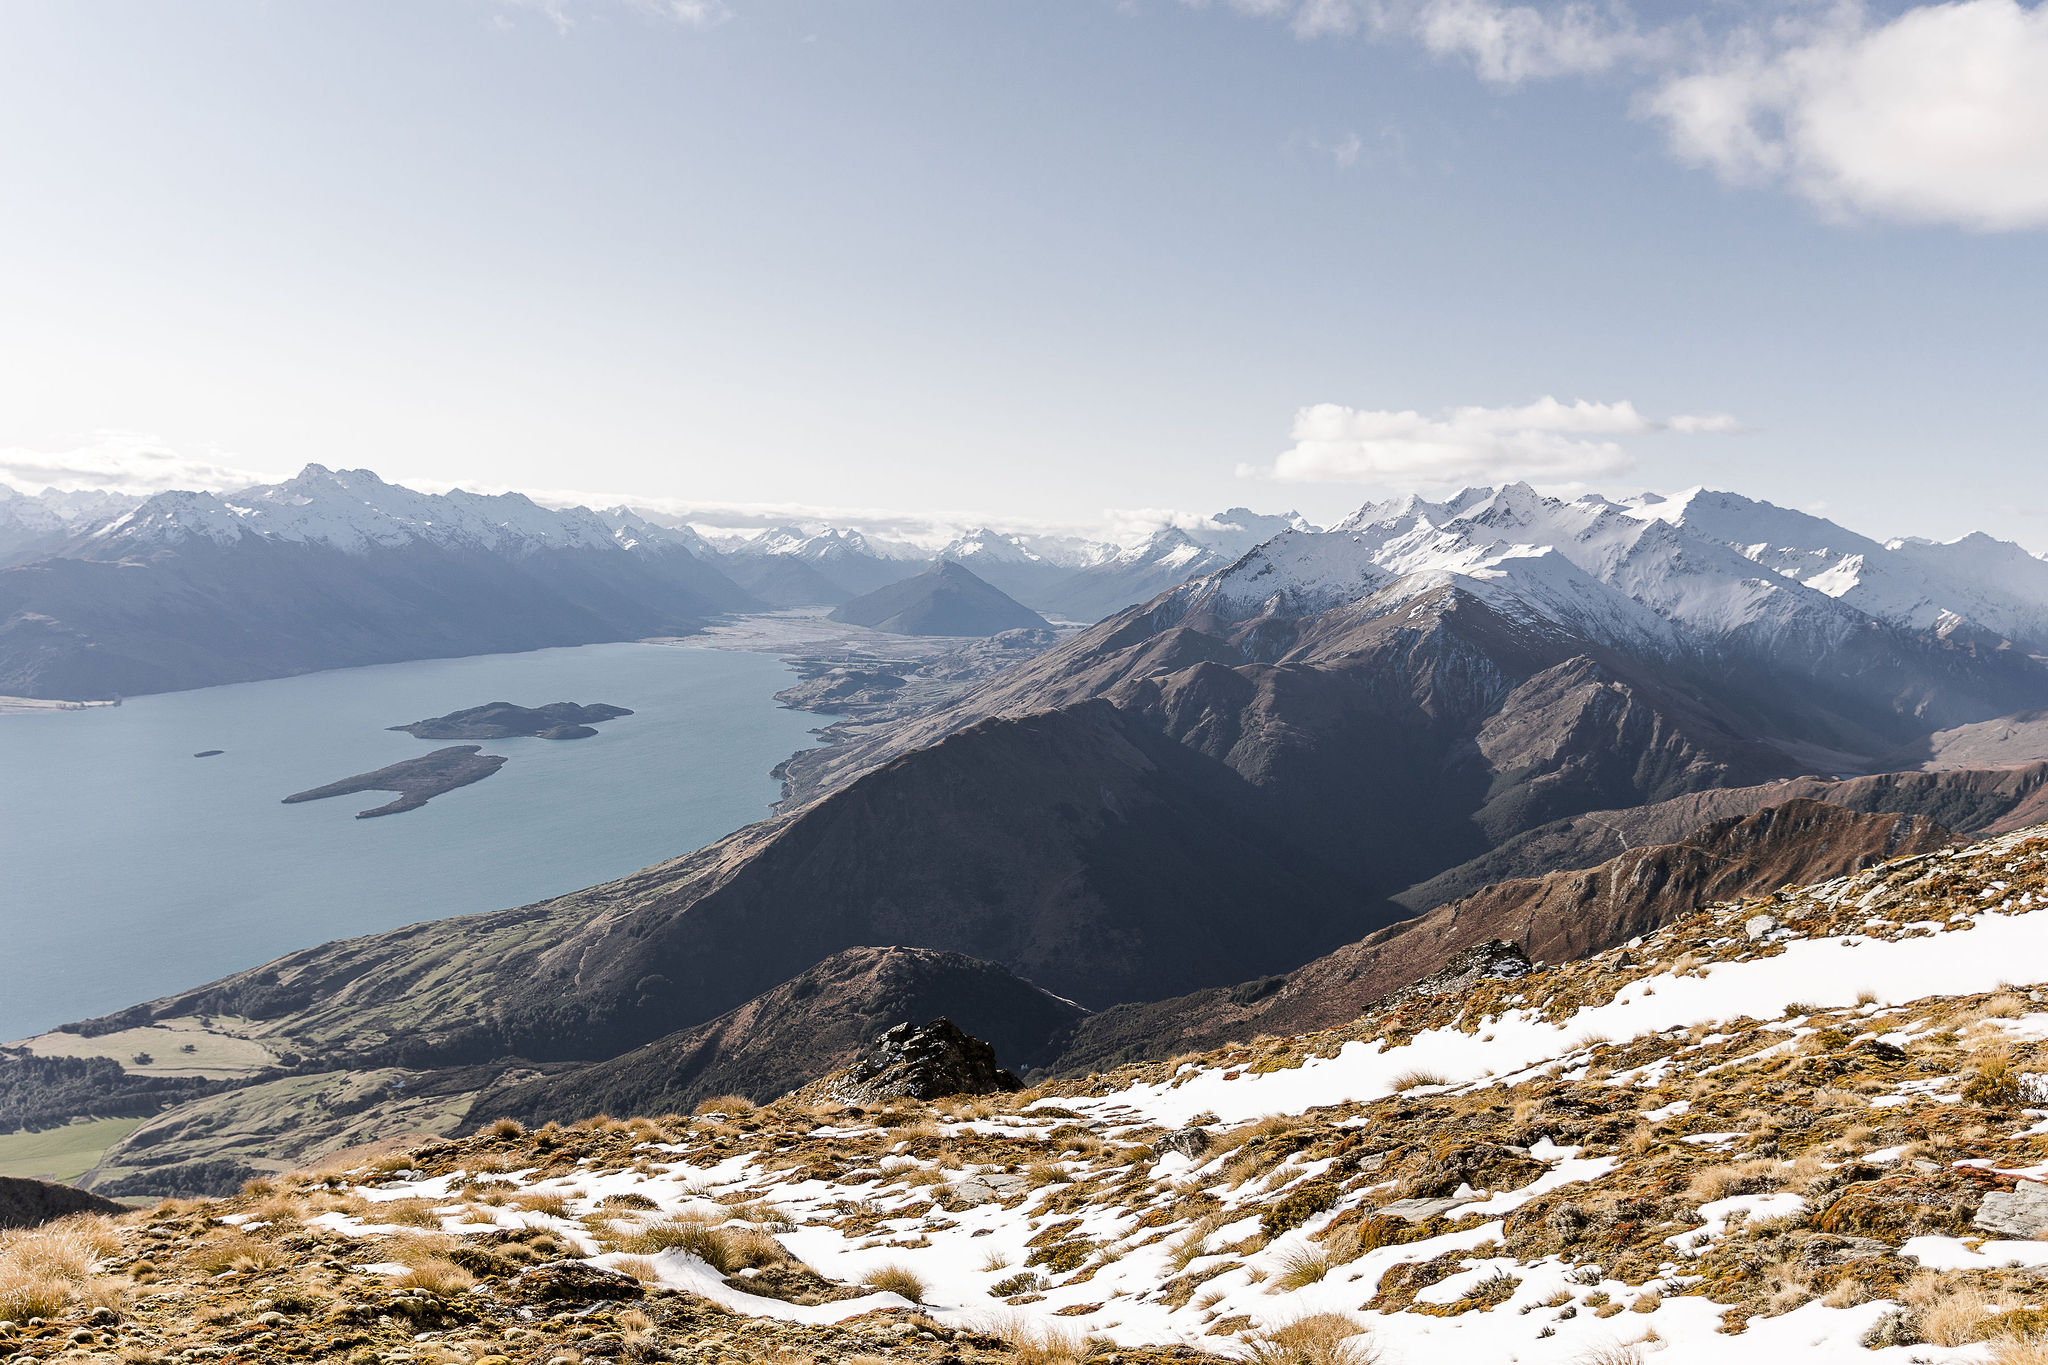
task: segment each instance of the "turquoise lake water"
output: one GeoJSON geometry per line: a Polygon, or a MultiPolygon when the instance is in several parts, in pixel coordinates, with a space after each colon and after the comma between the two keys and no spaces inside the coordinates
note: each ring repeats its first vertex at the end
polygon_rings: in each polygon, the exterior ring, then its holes
{"type": "Polygon", "coordinates": [[[167,994],[320,942],[429,919],[514,906],[604,881],[699,847],[766,814],[780,792],[768,770],[805,746],[826,718],[779,708],[771,694],[795,676],[776,656],[690,647],[620,644],[380,666],[136,698],[115,709],[0,715],[0,1042],[167,994]],[[509,760],[498,773],[406,813],[359,821],[354,814],[391,798],[372,792],[286,806],[281,797],[443,747],[384,728],[499,699],[531,706],[553,701],[606,702],[635,710],[580,741],[508,739],[482,745],[509,760]]]}

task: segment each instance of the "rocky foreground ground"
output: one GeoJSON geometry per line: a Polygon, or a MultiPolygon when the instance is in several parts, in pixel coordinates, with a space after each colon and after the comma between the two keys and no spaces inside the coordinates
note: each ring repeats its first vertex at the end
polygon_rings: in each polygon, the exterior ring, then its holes
{"type": "Polygon", "coordinates": [[[1481,950],[1339,1030],[1243,1044],[1030,1091],[925,1100],[826,1083],[765,1107],[715,1100],[696,1113],[526,1130],[514,1123],[256,1183],[237,1197],[56,1222],[0,1241],[0,1359],[323,1360],[560,1364],[600,1360],[1136,1362],[1216,1356],[1280,1365],[1453,1361],[2048,1361],[2048,1033],[2048,838],[2037,830],[1702,912],[1598,958],[1542,970],[1503,944],[1481,950]]]}

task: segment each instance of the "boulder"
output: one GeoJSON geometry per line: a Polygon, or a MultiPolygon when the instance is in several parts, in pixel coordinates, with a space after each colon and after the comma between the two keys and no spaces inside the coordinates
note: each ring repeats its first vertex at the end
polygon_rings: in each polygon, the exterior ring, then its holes
{"type": "Polygon", "coordinates": [[[1204,1128],[1191,1126],[1168,1133],[1153,1144],[1154,1157],[1177,1154],[1194,1161],[1211,1147],[1211,1137],[1204,1128]]]}
{"type": "Polygon", "coordinates": [[[998,1172],[991,1172],[966,1176],[950,1185],[949,1191],[956,1204],[974,1205],[1005,1201],[1012,1196],[1023,1192],[1029,1183],[1023,1176],[998,1172]]]}
{"type": "Polygon", "coordinates": [[[1972,1221],[1973,1227],[2014,1239],[2036,1239],[2048,1226],[2048,1185],[2033,1181],[2023,1181],[2010,1192],[1996,1191],[1986,1193],[1972,1221]]]}
{"type": "Polygon", "coordinates": [[[1530,959],[1520,944],[1496,939],[1475,944],[1454,954],[1442,967],[1409,988],[1411,994],[1434,996],[1462,994],[1487,979],[1515,979],[1529,974],[1534,969],[1530,959]]]}
{"type": "Polygon", "coordinates": [[[528,1268],[517,1276],[510,1287],[514,1298],[529,1302],[590,1302],[642,1298],[646,1290],[635,1277],[579,1261],[558,1261],[528,1268]]]}
{"type": "Polygon", "coordinates": [[[991,1045],[964,1032],[943,1016],[917,1028],[905,1022],[886,1030],[856,1062],[799,1092],[802,1098],[835,1100],[847,1104],[872,1105],[897,1096],[925,1100],[951,1095],[975,1095],[1022,1089],[1015,1075],[997,1066],[991,1045]]]}

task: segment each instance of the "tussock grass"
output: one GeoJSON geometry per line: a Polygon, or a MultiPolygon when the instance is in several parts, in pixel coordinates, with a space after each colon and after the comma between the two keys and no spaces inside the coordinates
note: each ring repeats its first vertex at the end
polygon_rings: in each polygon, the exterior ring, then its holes
{"type": "Polygon", "coordinates": [[[1574,1357],[1574,1365],[1644,1365],[1646,1358],[1640,1346],[1632,1343],[1611,1342],[1589,1346],[1574,1357]]]}
{"type": "Polygon", "coordinates": [[[644,1283],[651,1284],[659,1281],[659,1272],[653,1261],[645,1256],[621,1256],[614,1262],[612,1268],[644,1283]]]}
{"type": "Polygon", "coordinates": [[[1092,1343],[1078,1333],[1049,1324],[1035,1323],[1021,1314],[1011,1314],[991,1320],[982,1329],[986,1334],[1000,1338],[1009,1349],[1015,1365],[1077,1365],[1089,1355],[1092,1343]]]}
{"type": "Polygon", "coordinates": [[[1317,1313],[1260,1330],[1247,1342],[1246,1357],[1254,1365],[1374,1365],[1382,1358],[1366,1329],[1349,1317],[1339,1313],[1317,1313]]]}
{"type": "Polygon", "coordinates": [[[476,1280],[472,1274],[443,1256],[420,1257],[405,1274],[395,1278],[392,1283],[395,1288],[422,1290],[437,1298],[446,1298],[466,1292],[475,1286],[476,1280]]]}
{"type": "Polygon", "coordinates": [[[441,1210],[445,1205],[444,1201],[425,1199],[402,1199],[370,1203],[367,1217],[375,1223],[417,1227],[438,1231],[443,1225],[441,1210]]]}
{"type": "Polygon", "coordinates": [[[754,1101],[736,1094],[725,1094],[707,1098],[696,1105],[692,1112],[696,1115],[719,1114],[729,1116],[740,1116],[752,1114],[758,1107],[754,1101]]]}
{"type": "Polygon", "coordinates": [[[214,1235],[201,1242],[187,1254],[187,1263],[205,1275],[217,1275],[229,1271],[252,1273],[275,1269],[285,1264],[287,1258],[279,1248],[267,1241],[239,1232],[227,1232],[214,1235]]]}
{"type": "Polygon", "coordinates": [[[567,1198],[559,1191],[525,1190],[510,1196],[509,1202],[514,1206],[526,1211],[566,1220],[572,1216],[567,1198]]]}
{"type": "Polygon", "coordinates": [[[98,1260],[120,1250],[119,1236],[111,1220],[99,1215],[75,1215],[37,1228],[0,1233],[0,1319],[20,1322],[32,1317],[53,1317],[81,1302],[116,1304],[122,1295],[119,1286],[107,1280],[95,1282],[93,1271],[98,1260]]]}
{"type": "Polygon", "coordinates": [[[653,1211],[658,1209],[660,1204],[647,1196],[632,1192],[624,1192],[605,1196],[599,1202],[599,1208],[653,1211]]]}
{"type": "Polygon", "coordinates": [[[527,1130],[522,1123],[512,1117],[501,1117],[478,1129],[478,1136],[500,1139],[515,1139],[524,1136],[527,1130]]]}
{"type": "Polygon", "coordinates": [[[1278,1255],[1278,1273],[1269,1292],[1278,1293],[1304,1288],[1325,1278],[1333,1266],[1331,1255],[1321,1247],[1310,1245],[1287,1249],[1278,1255]]]}
{"type": "Polygon", "coordinates": [[[1208,1253],[1207,1248],[1208,1238],[1220,1223],[1213,1217],[1205,1217],[1194,1224],[1167,1246],[1167,1261],[1174,1275],[1185,1273],[1193,1261],[1208,1253]]]}
{"type": "Polygon", "coordinates": [[[1686,1190],[1686,1197],[1701,1204],[1738,1195],[1758,1192],[1774,1188],[1780,1181],[1780,1164],[1764,1158],[1750,1161],[1710,1167],[1695,1173],[1686,1190]]]}
{"type": "Polygon", "coordinates": [[[1399,1073],[1387,1083],[1396,1094],[1420,1088],[1448,1085],[1448,1078],[1440,1071],[1417,1067],[1399,1073]]]}
{"type": "Polygon", "coordinates": [[[1959,1347],[1984,1340],[1989,1335],[1995,1316],[2024,1308],[2024,1301],[2009,1293],[1989,1293],[1968,1284],[1958,1284],[1942,1276],[1924,1272],[1909,1282],[1901,1297],[1916,1310],[1920,1332],[1929,1343],[1947,1347],[1959,1347]]]}
{"type": "Polygon", "coordinates": [[[732,1259],[727,1234],[714,1225],[711,1219],[686,1215],[621,1234],[611,1244],[613,1249],[630,1255],[649,1256],[668,1250],[679,1250],[695,1256],[723,1272],[729,1272],[732,1259]]]}
{"type": "Polygon", "coordinates": [[[928,1291],[924,1281],[912,1270],[899,1264],[890,1264],[877,1269],[864,1276],[863,1284],[878,1291],[895,1293],[915,1304],[923,1304],[928,1291]]]}

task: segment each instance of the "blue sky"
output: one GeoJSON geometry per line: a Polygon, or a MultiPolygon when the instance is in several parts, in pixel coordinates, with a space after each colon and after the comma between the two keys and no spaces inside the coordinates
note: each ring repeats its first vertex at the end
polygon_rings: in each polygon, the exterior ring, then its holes
{"type": "Polygon", "coordinates": [[[23,484],[106,469],[148,483],[288,472],[309,459],[424,482],[1097,524],[1107,509],[1295,506],[1324,519],[1388,490],[1515,477],[1622,492],[1706,482],[1805,507],[1876,535],[1993,532],[2048,550],[2048,383],[2048,16],[2009,0],[1874,11],[1795,6],[1660,13],[1659,27],[1614,8],[1500,7],[1483,0],[1355,0],[669,3],[614,0],[163,4],[10,0],[0,19],[0,475],[23,484]]]}

